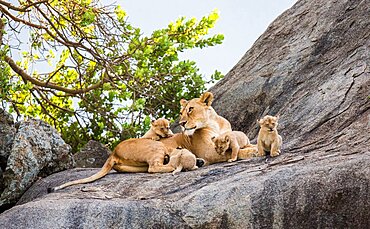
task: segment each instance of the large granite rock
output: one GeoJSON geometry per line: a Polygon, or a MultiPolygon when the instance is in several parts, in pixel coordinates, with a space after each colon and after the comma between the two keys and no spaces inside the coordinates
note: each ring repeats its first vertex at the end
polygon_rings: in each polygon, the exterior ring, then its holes
{"type": "Polygon", "coordinates": [[[283,137],[284,145],[282,156],[272,159],[258,158],[230,163],[216,164],[174,176],[170,174],[126,174],[112,173],[94,183],[69,187],[55,193],[47,194],[46,189],[74,179],[86,177],[96,173],[99,169],[76,169],[54,174],[38,182],[26,192],[16,206],[0,215],[0,228],[299,228],[370,228],[370,140],[369,130],[370,110],[369,89],[370,5],[367,0],[301,0],[277,19],[258,40],[231,72],[211,90],[215,95],[214,106],[218,113],[230,120],[234,129],[246,131],[251,138],[255,138],[257,131],[256,119],[266,114],[281,114],[279,131],[283,137]]]}
{"type": "Polygon", "coordinates": [[[14,121],[12,116],[1,108],[0,109],[0,168],[4,170],[5,170],[8,157],[9,157],[11,149],[14,136],[16,132],[16,128],[14,126],[14,121]]]}
{"type": "Polygon", "coordinates": [[[0,193],[2,193],[5,188],[4,183],[3,176],[3,172],[1,168],[0,169],[0,193]]]}
{"type": "Polygon", "coordinates": [[[51,174],[60,171],[73,167],[73,159],[70,146],[64,142],[59,133],[52,127],[43,121],[30,119],[30,120],[21,122],[18,131],[15,136],[7,164],[6,169],[3,174],[5,189],[2,193],[0,199],[0,207],[3,205],[7,205],[15,203],[28,188],[36,181],[40,178],[51,174]]]}
{"type": "Polygon", "coordinates": [[[93,183],[69,187],[56,193],[46,194],[47,187],[58,185],[70,180],[86,177],[96,173],[99,169],[74,169],[54,174],[35,183],[22,197],[16,206],[0,215],[0,228],[137,228],[370,228],[370,206],[370,168],[368,164],[370,153],[347,154],[339,153],[318,154],[314,153],[305,155],[287,154],[266,161],[263,157],[232,163],[223,163],[204,167],[194,171],[180,173],[177,177],[170,174],[136,174],[112,173],[93,183]]]}
{"type": "Polygon", "coordinates": [[[111,152],[108,148],[101,143],[93,140],[90,140],[80,151],[75,154],[74,153],[75,167],[82,168],[101,168],[104,164],[108,158],[111,152]]]}
{"type": "Polygon", "coordinates": [[[266,114],[280,114],[280,133],[283,138],[285,151],[294,152],[309,152],[320,150],[360,152],[369,151],[370,147],[370,57],[370,5],[368,1],[360,0],[327,1],[323,0],[301,0],[272,23],[264,34],[260,36],[253,46],[223,80],[216,84],[211,90],[215,95],[213,106],[217,112],[231,122],[233,128],[248,133],[250,138],[256,138],[258,131],[258,126],[256,120],[266,114]]]}

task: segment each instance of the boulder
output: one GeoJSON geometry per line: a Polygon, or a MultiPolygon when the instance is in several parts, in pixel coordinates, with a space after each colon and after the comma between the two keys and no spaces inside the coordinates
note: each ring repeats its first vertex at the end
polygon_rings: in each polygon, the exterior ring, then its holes
{"type": "Polygon", "coordinates": [[[16,206],[0,215],[0,228],[226,228],[370,228],[370,151],[370,137],[369,133],[370,109],[369,91],[370,83],[369,68],[370,38],[370,4],[364,0],[301,0],[275,20],[235,67],[211,90],[215,95],[214,108],[220,114],[230,120],[233,129],[245,131],[254,141],[258,131],[256,120],[266,114],[280,114],[279,132],[283,138],[283,153],[275,158],[256,158],[212,165],[174,176],[170,174],[142,174],[112,173],[94,183],[73,186],[47,195],[46,189],[68,181],[89,176],[96,173],[99,169],[75,169],[54,174],[37,182],[22,197],[16,206]]]}
{"type": "Polygon", "coordinates": [[[280,125],[278,129],[283,138],[284,150],[289,152],[306,153],[319,150],[324,151],[360,152],[369,151],[370,147],[370,57],[370,22],[369,18],[370,4],[362,0],[327,1],[321,0],[307,1],[301,0],[275,20],[259,38],[253,46],[227,75],[211,89],[215,96],[213,106],[217,112],[231,122],[233,129],[244,131],[251,139],[256,138],[258,131],[258,126],[256,120],[267,114],[280,115],[280,125]]]}
{"type": "Polygon", "coordinates": [[[8,157],[9,157],[12,144],[15,133],[16,133],[16,129],[14,125],[14,121],[12,116],[4,110],[0,108],[0,169],[5,170],[8,157]]]}
{"type": "Polygon", "coordinates": [[[0,169],[0,193],[2,193],[5,188],[4,185],[3,176],[3,172],[1,168],[0,169]]]}
{"type": "Polygon", "coordinates": [[[30,120],[21,122],[18,131],[15,135],[8,161],[6,169],[3,174],[4,180],[5,190],[2,192],[0,200],[0,206],[14,204],[29,187],[37,180],[42,177],[73,167],[73,159],[70,146],[64,142],[59,133],[52,127],[43,121],[31,119],[30,120]]]}
{"type": "Polygon", "coordinates": [[[369,190],[370,186],[370,153],[347,154],[347,152],[324,153],[300,155],[287,153],[272,159],[257,158],[229,163],[224,163],[207,166],[190,172],[183,172],[175,176],[168,174],[119,173],[113,172],[93,183],[69,187],[54,193],[47,194],[47,188],[75,179],[86,177],[96,173],[100,169],[83,169],[79,168],[58,173],[38,181],[24,194],[16,206],[0,215],[0,228],[137,228],[369,228],[370,206],[369,190]]]}
{"type": "Polygon", "coordinates": [[[90,140],[80,151],[75,154],[74,153],[75,167],[84,168],[101,168],[104,164],[109,156],[111,152],[108,148],[99,142],[92,140],[90,140]]]}

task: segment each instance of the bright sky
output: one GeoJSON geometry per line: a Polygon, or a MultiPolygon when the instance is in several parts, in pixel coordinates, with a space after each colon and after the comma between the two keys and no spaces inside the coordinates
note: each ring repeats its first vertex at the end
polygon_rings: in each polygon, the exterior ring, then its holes
{"type": "Polygon", "coordinates": [[[184,16],[188,18],[195,17],[199,19],[203,16],[207,15],[213,10],[217,8],[220,14],[220,19],[216,24],[215,28],[211,30],[211,34],[223,33],[225,37],[223,44],[201,50],[193,50],[184,54],[184,58],[196,61],[201,72],[206,76],[210,76],[216,69],[225,74],[235,65],[263,32],[267,29],[268,25],[282,13],[296,2],[296,0],[261,0],[257,1],[247,0],[188,0],[184,1],[174,0],[117,0],[116,4],[121,5],[123,9],[127,12],[130,22],[137,27],[140,27],[145,34],[150,34],[153,30],[162,28],[167,26],[169,22],[174,21],[179,17],[184,16]]]}

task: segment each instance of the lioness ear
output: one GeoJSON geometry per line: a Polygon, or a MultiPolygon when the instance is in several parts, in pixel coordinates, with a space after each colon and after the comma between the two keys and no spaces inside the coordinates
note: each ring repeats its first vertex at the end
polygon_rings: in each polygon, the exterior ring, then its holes
{"type": "Polygon", "coordinates": [[[201,94],[200,101],[200,102],[204,103],[208,106],[211,106],[212,103],[214,98],[213,94],[210,92],[205,92],[202,96],[201,94]]]}
{"type": "Polygon", "coordinates": [[[188,101],[184,99],[181,99],[180,101],[180,105],[183,107],[185,107],[187,105],[188,101]]]}

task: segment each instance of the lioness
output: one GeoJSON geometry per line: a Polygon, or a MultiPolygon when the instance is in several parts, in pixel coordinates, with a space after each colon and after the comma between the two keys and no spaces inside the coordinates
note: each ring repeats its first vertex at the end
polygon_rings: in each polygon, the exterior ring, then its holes
{"type": "Polygon", "coordinates": [[[143,138],[145,138],[155,140],[159,140],[160,138],[164,138],[168,137],[173,136],[173,132],[170,129],[170,123],[167,119],[163,118],[158,118],[160,119],[154,120],[151,123],[151,128],[146,132],[144,136],[140,137],[143,138]]]}
{"type": "MultiPolygon", "coordinates": [[[[189,101],[182,99],[180,102],[181,106],[180,119],[179,123],[182,127],[184,133],[176,134],[170,138],[163,139],[159,140],[164,143],[168,147],[175,147],[180,146],[187,149],[196,155],[196,157],[204,159],[206,165],[226,161],[230,158],[230,154],[223,155],[219,155],[214,148],[214,144],[211,138],[225,132],[232,131],[230,123],[224,118],[218,115],[212,107],[211,105],[213,101],[213,94],[210,92],[206,92],[198,98],[195,98],[189,101]]],[[[239,157],[242,159],[252,158],[256,152],[256,147],[248,147],[239,150],[239,157]]]]}
{"type": "Polygon", "coordinates": [[[174,175],[179,172],[180,172],[184,169],[185,170],[194,170],[198,168],[196,165],[197,160],[194,154],[192,154],[189,150],[185,149],[174,149],[170,154],[170,159],[168,164],[176,169],[171,173],[174,175]]]}
{"type": "Polygon", "coordinates": [[[258,156],[264,156],[266,152],[270,152],[270,156],[273,157],[277,156],[280,154],[282,143],[282,137],[278,134],[277,129],[278,121],[278,117],[267,115],[261,119],[257,121],[260,126],[260,128],[257,140],[258,154],[258,156]]]}
{"type": "Polygon", "coordinates": [[[165,173],[174,171],[176,169],[168,164],[164,165],[163,163],[165,156],[170,153],[162,142],[149,139],[128,139],[118,144],[109,157],[99,172],[87,178],[72,181],[53,188],[48,189],[49,192],[55,191],[72,185],[88,183],[101,178],[107,174],[113,169],[119,172],[136,172],[165,173]]]}
{"type": "MultiPolygon", "coordinates": [[[[189,101],[183,100],[180,101],[181,106],[180,123],[183,129],[183,133],[174,134],[171,138],[162,138],[158,141],[154,141],[150,139],[131,139],[121,142],[114,150],[102,168],[99,172],[90,177],[74,181],[68,182],[64,184],[48,190],[49,191],[55,191],[72,185],[92,182],[106,175],[112,168],[119,172],[172,172],[176,169],[168,164],[164,165],[163,162],[167,154],[179,146],[187,149],[194,153],[196,156],[205,160],[205,164],[227,161],[231,157],[226,155],[219,155],[215,150],[211,137],[227,131],[231,131],[231,125],[227,120],[217,114],[211,106],[213,99],[213,94],[209,92],[205,92],[200,98],[196,98],[189,101]]],[[[239,151],[239,156],[242,160],[254,156],[254,148],[246,148],[239,151]]]]}
{"type": "Polygon", "coordinates": [[[250,142],[248,136],[247,138],[246,134],[240,131],[230,131],[222,134],[216,137],[212,137],[212,139],[215,145],[215,149],[217,153],[221,155],[225,155],[225,154],[228,149],[232,150],[231,157],[228,161],[228,162],[232,162],[237,160],[239,150],[248,146],[250,146],[250,142]]]}

